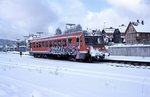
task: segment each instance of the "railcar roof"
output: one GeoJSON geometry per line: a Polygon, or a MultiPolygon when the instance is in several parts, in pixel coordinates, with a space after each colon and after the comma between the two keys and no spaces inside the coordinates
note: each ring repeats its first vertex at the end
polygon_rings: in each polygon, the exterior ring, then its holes
{"type": "Polygon", "coordinates": [[[54,39],[64,38],[71,37],[77,37],[81,35],[81,34],[85,32],[77,32],[75,33],[69,33],[60,35],[47,37],[43,38],[39,38],[31,40],[31,42],[35,42],[40,41],[54,39]]]}

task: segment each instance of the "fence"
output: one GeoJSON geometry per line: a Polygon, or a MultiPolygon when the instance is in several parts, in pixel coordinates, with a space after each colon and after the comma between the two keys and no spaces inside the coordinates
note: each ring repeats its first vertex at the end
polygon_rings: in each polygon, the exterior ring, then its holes
{"type": "Polygon", "coordinates": [[[110,47],[109,46],[108,51],[111,55],[126,56],[139,56],[146,57],[150,57],[150,46],[131,46],[127,47],[110,47]]]}

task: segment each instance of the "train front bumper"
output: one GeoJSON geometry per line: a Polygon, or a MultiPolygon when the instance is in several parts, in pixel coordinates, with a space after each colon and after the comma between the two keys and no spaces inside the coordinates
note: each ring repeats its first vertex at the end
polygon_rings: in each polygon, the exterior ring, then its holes
{"type": "Polygon", "coordinates": [[[96,59],[104,59],[106,57],[104,56],[109,56],[110,54],[108,52],[104,51],[100,51],[97,49],[92,49],[90,52],[91,57],[92,57],[96,59]]]}

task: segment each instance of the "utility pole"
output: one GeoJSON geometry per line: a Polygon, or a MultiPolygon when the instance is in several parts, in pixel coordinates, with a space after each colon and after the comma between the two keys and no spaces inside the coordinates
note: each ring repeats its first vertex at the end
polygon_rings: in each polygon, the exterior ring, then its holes
{"type": "Polygon", "coordinates": [[[19,51],[19,43],[20,39],[16,39],[17,41],[17,51],[19,51]]]}
{"type": "Polygon", "coordinates": [[[75,26],[75,24],[67,23],[66,26],[69,26],[69,30],[70,29],[75,26]]]}
{"type": "Polygon", "coordinates": [[[28,42],[29,36],[24,36],[25,40],[26,51],[27,50],[29,49],[29,43],[28,42]]]}

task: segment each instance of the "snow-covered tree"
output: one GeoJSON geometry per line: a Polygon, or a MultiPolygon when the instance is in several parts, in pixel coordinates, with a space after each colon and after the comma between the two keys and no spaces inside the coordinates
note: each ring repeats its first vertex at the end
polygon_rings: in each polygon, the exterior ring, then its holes
{"type": "Polygon", "coordinates": [[[62,32],[60,28],[57,28],[55,32],[56,35],[58,35],[62,34],[62,32]]]}
{"type": "Polygon", "coordinates": [[[76,31],[82,31],[82,27],[79,23],[76,27],[76,31]]]}

